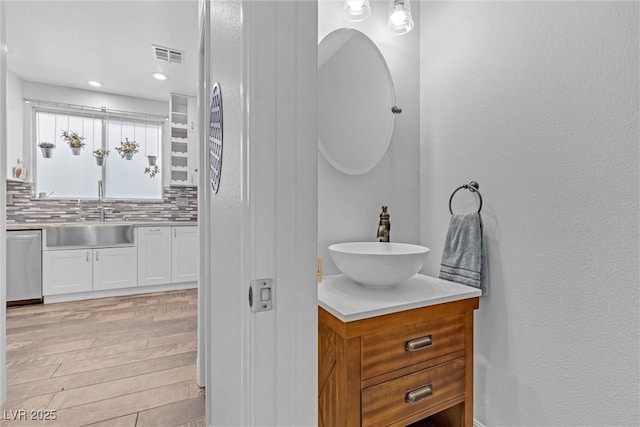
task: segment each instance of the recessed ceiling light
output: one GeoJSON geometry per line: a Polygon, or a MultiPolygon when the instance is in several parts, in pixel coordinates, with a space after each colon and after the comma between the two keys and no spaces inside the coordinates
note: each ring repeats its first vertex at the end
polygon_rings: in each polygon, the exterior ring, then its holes
{"type": "Polygon", "coordinates": [[[168,78],[166,75],[158,72],[155,72],[151,74],[155,79],[160,80],[167,80],[168,78]]]}
{"type": "Polygon", "coordinates": [[[93,80],[89,80],[88,83],[90,85],[94,87],[101,87],[102,85],[102,83],[98,81],[93,80]]]}

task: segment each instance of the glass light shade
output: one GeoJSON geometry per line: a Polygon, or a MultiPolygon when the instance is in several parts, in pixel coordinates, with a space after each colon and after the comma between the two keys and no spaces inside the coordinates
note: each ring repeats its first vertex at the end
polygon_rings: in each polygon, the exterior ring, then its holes
{"type": "Polygon", "coordinates": [[[389,9],[388,28],[389,33],[396,35],[402,35],[408,33],[414,27],[414,23],[412,19],[411,10],[409,0],[391,0],[389,9]]]}
{"type": "Polygon", "coordinates": [[[343,10],[343,16],[348,20],[352,22],[358,22],[364,20],[370,16],[371,10],[369,0],[345,0],[343,10]]]}

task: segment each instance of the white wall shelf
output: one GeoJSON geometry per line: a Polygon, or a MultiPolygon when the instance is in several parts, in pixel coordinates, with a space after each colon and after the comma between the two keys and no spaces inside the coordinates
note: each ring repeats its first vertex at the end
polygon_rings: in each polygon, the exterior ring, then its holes
{"type": "Polygon", "coordinates": [[[169,153],[170,181],[170,186],[197,186],[198,180],[197,170],[198,158],[198,146],[199,136],[197,130],[197,118],[196,98],[178,94],[171,94],[170,111],[170,143],[168,149],[169,153]]]}

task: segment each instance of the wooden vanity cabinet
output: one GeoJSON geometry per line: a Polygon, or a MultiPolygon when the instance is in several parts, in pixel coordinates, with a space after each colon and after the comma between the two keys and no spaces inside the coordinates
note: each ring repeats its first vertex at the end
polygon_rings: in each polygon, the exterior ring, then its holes
{"type": "Polygon", "coordinates": [[[318,424],[325,427],[348,426],[404,426],[471,427],[473,423],[473,311],[478,308],[478,297],[347,322],[343,322],[322,308],[319,308],[319,390],[318,394],[319,416],[318,424]]]}

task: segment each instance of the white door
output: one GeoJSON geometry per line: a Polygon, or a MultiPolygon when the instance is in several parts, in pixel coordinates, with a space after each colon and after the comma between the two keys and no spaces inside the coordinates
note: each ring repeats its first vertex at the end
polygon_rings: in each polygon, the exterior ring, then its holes
{"type": "Polygon", "coordinates": [[[93,258],[93,290],[102,290],[128,288],[137,286],[137,247],[124,247],[122,248],[108,248],[94,249],[93,258]]]}
{"type": "Polygon", "coordinates": [[[138,286],[142,286],[159,285],[171,283],[171,248],[172,240],[171,227],[138,227],[138,234],[137,238],[138,246],[138,286]]]}
{"type": "Polygon", "coordinates": [[[317,425],[317,284],[315,278],[317,227],[316,63],[317,45],[317,2],[243,1],[238,2],[208,2],[210,13],[206,52],[209,71],[206,86],[210,91],[215,81],[220,85],[223,109],[223,160],[219,191],[213,195],[207,178],[208,203],[200,216],[205,216],[208,236],[206,240],[207,296],[207,425],[317,425]],[[248,302],[248,291],[251,280],[273,278],[273,310],[252,314],[248,302]]]}
{"type": "Polygon", "coordinates": [[[42,270],[43,278],[43,296],[92,291],[93,274],[92,249],[77,249],[75,250],[43,251],[43,266],[42,270]]]}
{"type": "Polygon", "coordinates": [[[198,275],[198,255],[199,241],[196,226],[186,226],[182,227],[172,227],[172,259],[171,263],[172,277],[172,283],[179,283],[197,281],[198,275]]]}

